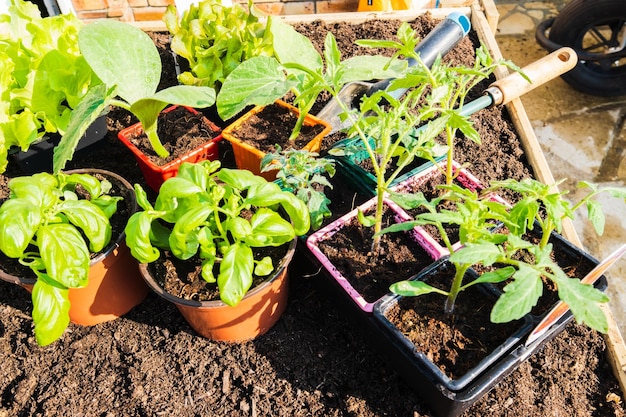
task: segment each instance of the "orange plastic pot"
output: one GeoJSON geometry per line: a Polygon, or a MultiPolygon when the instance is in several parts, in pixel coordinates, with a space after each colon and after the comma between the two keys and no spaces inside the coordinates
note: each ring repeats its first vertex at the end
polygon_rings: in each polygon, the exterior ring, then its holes
{"type": "MultiPolygon", "coordinates": [[[[257,175],[264,177],[267,181],[275,181],[277,170],[263,172],[260,170],[261,161],[266,153],[251,145],[242,141],[237,135],[237,130],[249,120],[253,116],[260,112],[266,106],[256,106],[223,130],[222,135],[232,146],[236,164],[238,169],[246,169],[257,175]]],[[[305,117],[304,125],[309,126],[323,125],[325,129],[316,136],[311,141],[307,143],[303,149],[313,152],[319,152],[323,138],[333,129],[329,123],[310,114],[305,117]]],[[[281,100],[277,100],[275,104],[288,109],[294,114],[299,115],[299,109],[281,100]]]]}
{"type": "Polygon", "coordinates": [[[140,264],[140,269],[143,277],[150,288],[160,296],[175,305],[188,323],[199,335],[212,340],[230,342],[243,342],[254,338],[265,333],[274,326],[285,310],[288,300],[288,266],[294,254],[297,240],[295,238],[290,245],[288,252],[277,267],[275,273],[264,283],[250,290],[236,306],[232,307],[220,301],[199,301],[189,300],[177,297],[167,292],[156,282],[149,269],[147,264],[140,264]]]}
{"type": "MultiPolygon", "coordinates": [[[[101,253],[90,261],[89,281],[87,286],[82,288],[73,288],[69,290],[70,308],[69,315],[72,323],[89,326],[112,320],[120,317],[142,302],[148,292],[148,288],[140,275],[136,260],[132,257],[125,243],[125,233],[122,233],[101,253]]],[[[68,173],[99,173],[110,178],[114,178],[121,183],[129,190],[123,196],[133,214],[137,207],[133,189],[130,183],[123,178],[111,172],[97,169],[85,169],[83,170],[68,171],[68,173]]],[[[0,279],[19,285],[31,292],[36,279],[30,278],[17,277],[0,270],[0,279]]]]}

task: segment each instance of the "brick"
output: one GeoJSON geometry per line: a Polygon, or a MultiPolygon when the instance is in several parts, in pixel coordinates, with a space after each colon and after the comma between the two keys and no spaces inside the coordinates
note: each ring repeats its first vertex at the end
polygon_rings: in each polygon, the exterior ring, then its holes
{"type": "Polygon", "coordinates": [[[284,3],[274,2],[260,3],[255,3],[255,7],[263,13],[267,15],[280,15],[284,14],[283,11],[284,7],[284,3]]]}
{"type": "Polygon", "coordinates": [[[154,21],[161,20],[166,10],[165,7],[145,7],[141,8],[133,9],[134,21],[154,21]]]}
{"type": "Polygon", "coordinates": [[[72,3],[76,12],[85,11],[98,10],[102,10],[107,8],[106,4],[104,0],[72,0],[72,3]]]}
{"type": "Polygon", "coordinates": [[[129,6],[133,8],[140,7],[144,7],[148,6],[148,0],[128,0],[128,2],[129,6]]]}
{"type": "Polygon", "coordinates": [[[331,0],[329,1],[317,1],[316,3],[317,13],[332,13],[355,12],[358,7],[359,0],[345,0],[343,1],[331,0]]]}
{"type": "Polygon", "coordinates": [[[305,2],[293,2],[285,3],[283,11],[283,14],[287,15],[304,14],[310,14],[315,13],[315,1],[307,1],[305,2]]]}
{"type": "Polygon", "coordinates": [[[78,18],[84,21],[88,21],[106,18],[107,16],[107,11],[105,10],[100,10],[96,11],[77,11],[76,14],[78,18]]]}
{"type": "Polygon", "coordinates": [[[155,7],[166,7],[171,4],[174,4],[174,0],[148,0],[149,5],[155,7]]]}

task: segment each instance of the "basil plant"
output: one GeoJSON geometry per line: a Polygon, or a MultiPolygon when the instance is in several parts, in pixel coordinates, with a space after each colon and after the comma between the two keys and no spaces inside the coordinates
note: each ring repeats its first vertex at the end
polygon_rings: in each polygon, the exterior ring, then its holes
{"type": "Polygon", "coordinates": [[[202,262],[202,276],[208,283],[216,283],[223,303],[233,306],[237,305],[253,284],[253,276],[268,276],[275,270],[270,257],[254,259],[253,247],[281,246],[308,232],[311,224],[307,205],[290,192],[282,191],[278,185],[248,171],[222,168],[219,161],[203,161],[198,163],[183,163],[179,169],[177,176],[169,178],[162,185],[153,207],[141,185],[135,185],[138,203],[143,210],[136,213],[130,218],[126,228],[126,242],[133,256],[141,263],[152,263],[160,257],[160,249],[167,250],[179,259],[186,260],[198,255],[202,262]]]}
{"type": "Polygon", "coordinates": [[[44,346],[56,341],[68,326],[70,303],[68,296],[69,289],[85,287],[88,283],[90,263],[90,254],[102,251],[111,240],[112,230],[109,220],[117,210],[117,203],[123,198],[108,195],[112,183],[106,180],[101,181],[89,174],[56,174],[40,173],[30,176],[13,178],[9,183],[10,197],[0,207],[0,249],[7,257],[19,259],[20,263],[31,268],[37,278],[32,291],[34,331],[38,344],[44,346]],[[82,198],[83,190],[88,194],[88,198],[82,198]],[[81,192],[76,192],[80,185],[81,192]]]}

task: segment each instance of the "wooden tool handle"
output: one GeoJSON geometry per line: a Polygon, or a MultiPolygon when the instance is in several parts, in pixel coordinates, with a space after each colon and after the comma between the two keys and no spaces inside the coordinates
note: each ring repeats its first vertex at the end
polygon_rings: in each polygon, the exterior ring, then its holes
{"type": "Polygon", "coordinates": [[[515,72],[491,84],[486,91],[492,96],[494,102],[493,105],[506,104],[512,100],[561,75],[575,67],[578,61],[577,53],[571,48],[567,47],[563,47],[521,69],[532,82],[530,84],[520,73],[515,72]]]}

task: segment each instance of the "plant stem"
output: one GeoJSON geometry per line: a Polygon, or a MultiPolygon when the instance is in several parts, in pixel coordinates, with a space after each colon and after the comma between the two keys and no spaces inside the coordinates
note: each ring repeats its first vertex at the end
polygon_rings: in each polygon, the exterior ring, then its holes
{"type": "Polygon", "coordinates": [[[468,270],[471,264],[457,264],[455,274],[452,284],[451,288],[448,294],[444,308],[444,312],[447,314],[453,313],[457,296],[461,290],[463,279],[467,270],[468,270]]]}

